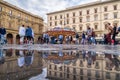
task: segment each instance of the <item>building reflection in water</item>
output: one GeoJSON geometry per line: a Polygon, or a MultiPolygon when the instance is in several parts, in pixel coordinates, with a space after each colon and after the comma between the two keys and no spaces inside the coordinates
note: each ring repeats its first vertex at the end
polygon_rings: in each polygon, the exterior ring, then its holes
{"type": "MultiPolygon", "coordinates": [[[[104,53],[100,53],[91,51],[84,51],[86,50],[81,51],[77,50],[73,50],[47,51],[42,51],[24,50],[12,50],[14,49],[4,50],[0,49],[0,80],[21,80],[21,79],[25,80],[35,75],[40,74],[42,73],[42,69],[43,67],[47,67],[47,75],[46,77],[51,80],[73,80],[120,80],[120,55],[116,55],[104,53]]],[[[39,78],[38,78],[39,80],[41,79],[39,78]]]]}
{"type": "Polygon", "coordinates": [[[37,51],[27,50],[14,50],[10,49],[8,50],[4,50],[0,49],[0,80],[19,80],[23,79],[21,80],[27,80],[25,79],[35,75],[40,74],[41,74],[42,70],[42,66],[43,66],[42,62],[42,58],[41,54],[38,54],[37,51]]]}
{"type": "Polygon", "coordinates": [[[55,52],[52,52],[48,54],[50,55],[46,54],[42,54],[44,55],[48,55],[44,58],[49,61],[49,64],[47,66],[47,78],[57,80],[61,79],[59,80],[120,80],[120,55],[107,54],[107,53],[102,54],[97,52],[88,51],[84,51],[84,50],[82,51],[75,51],[63,52],[61,57],[61,54],[55,54],[55,52]]]}

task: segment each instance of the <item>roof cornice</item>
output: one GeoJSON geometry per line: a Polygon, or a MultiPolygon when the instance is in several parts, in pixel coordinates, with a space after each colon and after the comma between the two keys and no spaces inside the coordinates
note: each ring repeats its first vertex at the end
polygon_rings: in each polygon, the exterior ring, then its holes
{"type": "Polygon", "coordinates": [[[31,13],[25,10],[18,7],[7,2],[2,0],[3,1],[0,0],[0,3],[4,5],[8,6],[15,9],[27,14],[37,18],[41,18],[39,19],[43,20],[43,18],[37,15],[31,13]]]}
{"type": "Polygon", "coordinates": [[[120,0],[109,0],[105,1],[98,1],[84,4],[76,6],[66,8],[66,9],[58,11],[47,13],[47,15],[58,13],[68,11],[77,9],[84,8],[91,6],[104,4],[113,2],[120,1],[120,0]]]}

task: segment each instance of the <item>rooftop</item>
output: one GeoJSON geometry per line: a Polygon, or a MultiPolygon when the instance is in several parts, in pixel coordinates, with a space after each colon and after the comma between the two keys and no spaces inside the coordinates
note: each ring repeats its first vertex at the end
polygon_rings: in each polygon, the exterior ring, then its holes
{"type": "Polygon", "coordinates": [[[118,0],[109,0],[103,1],[99,0],[101,1],[92,2],[83,4],[76,6],[69,7],[63,10],[52,12],[46,14],[48,15],[58,13],[71,10],[82,8],[91,6],[96,5],[107,3],[111,2],[120,1],[118,0]]]}
{"type": "Polygon", "coordinates": [[[7,2],[2,0],[0,0],[0,4],[1,3],[15,9],[25,13],[29,15],[33,16],[37,18],[41,18],[43,21],[43,18],[37,15],[31,13],[25,10],[18,7],[7,2]]]}

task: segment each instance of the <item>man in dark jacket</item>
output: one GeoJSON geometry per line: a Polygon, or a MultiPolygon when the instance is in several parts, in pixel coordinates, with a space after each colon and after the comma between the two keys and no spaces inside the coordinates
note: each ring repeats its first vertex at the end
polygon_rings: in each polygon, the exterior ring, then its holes
{"type": "Polygon", "coordinates": [[[114,24],[113,31],[112,40],[114,40],[114,44],[116,44],[116,36],[118,33],[117,28],[117,24],[114,24]]]}
{"type": "Polygon", "coordinates": [[[26,32],[25,35],[27,38],[28,42],[31,41],[32,37],[32,31],[31,27],[27,26],[26,32]]]}
{"type": "Polygon", "coordinates": [[[6,29],[2,26],[0,26],[0,35],[5,35],[6,33],[6,29]]]}
{"type": "Polygon", "coordinates": [[[1,43],[4,43],[5,41],[6,30],[1,24],[0,29],[0,39],[1,43]]]}

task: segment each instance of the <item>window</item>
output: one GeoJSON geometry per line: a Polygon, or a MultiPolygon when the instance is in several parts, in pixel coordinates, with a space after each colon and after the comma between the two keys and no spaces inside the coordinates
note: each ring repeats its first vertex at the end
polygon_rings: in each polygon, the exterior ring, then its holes
{"type": "Polygon", "coordinates": [[[115,80],[116,80],[120,79],[120,74],[118,73],[116,73],[116,76],[115,80]]]}
{"type": "Polygon", "coordinates": [[[108,14],[104,14],[104,19],[107,20],[108,18],[108,14]]]}
{"type": "Polygon", "coordinates": [[[87,10],[87,14],[89,14],[89,10],[87,10]]]}
{"type": "Polygon", "coordinates": [[[82,11],[81,12],[80,10],[79,15],[82,16],[82,11]]]}
{"type": "Polygon", "coordinates": [[[50,26],[52,26],[52,22],[50,22],[50,26]]]}
{"type": "Polygon", "coordinates": [[[117,10],[117,5],[115,5],[113,6],[114,10],[117,10]]]}
{"type": "Polygon", "coordinates": [[[94,15],[94,21],[97,21],[98,19],[98,15],[94,15]]]}
{"type": "Polygon", "coordinates": [[[51,75],[51,71],[49,71],[49,75],[51,75]]]}
{"type": "Polygon", "coordinates": [[[75,12],[73,12],[73,17],[75,17],[75,12]]]}
{"type": "Polygon", "coordinates": [[[61,72],[62,70],[62,66],[58,69],[60,69],[61,72]]]}
{"type": "Polygon", "coordinates": [[[62,21],[60,21],[60,25],[62,25],[62,21]]]}
{"type": "Polygon", "coordinates": [[[80,75],[83,75],[83,69],[80,69],[80,75]]]}
{"type": "Polygon", "coordinates": [[[67,24],[69,24],[69,19],[67,19],[67,24]]]}
{"type": "Polygon", "coordinates": [[[110,79],[110,72],[106,72],[106,79],[110,79]]]}
{"type": "Polygon", "coordinates": [[[74,26],[73,25],[73,30],[77,31],[76,30],[76,27],[74,26]]]}
{"type": "Polygon", "coordinates": [[[118,13],[116,11],[114,14],[114,18],[117,18],[118,13]]]}
{"type": "Polygon", "coordinates": [[[99,69],[99,62],[96,62],[95,67],[97,69],[99,69]]]}
{"type": "Polygon", "coordinates": [[[95,30],[99,29],[98,28],[98,25],[95,25],[95,30]]]}
{"type": "Polygon", "coordinates": [[[76,68],[73,68],[73,74],[76,74],[76,68]]]}
{"type": "Polygon", "coordinates": [[[57,26],[57,21],[55,21],[55,26],[57,26]]]}
{"type": "Polygon", "coordinates": [[[75,18],[73,18],[73,23],[75,23],[75,18]]]}
{"type": "Polygon", "coordinates": [[[57,66],[55,64],[54,70],[57,70],[57,66]]]}
{"type": "Polygon", "coordinates": [[[78,19],[81,21],[79,22],[82,22],[82,18],[78,19]]]}
{"type": "Polygon", "coordinates": [[[90,16],[85,17],[87,18],[87,22],[91,21],[90,20],[90,16]]]}
{"type": "Polygon", "coordinates": [[[60,73],[60,77],[62,77],[62,73],[60,73]]]}
{"type": "Polygon", "coordinates": [[[80,75],[80,80],[84,80],[82,75],[81,77],[80,75]]]}
{"type": "Polygon", "coordinates": [[[68,66],[67,69],[67,73],[71,72],[70,71],[68,66]]]}
{"type": "Polygon", "coordinates": [[[0,11],[2,11],[2,7],[0,5],[0,11]]]}
{"type": "Polygon", "coordinates": [[[97,13],[97,8],[95,8],[94,11],[94,13],[97,13]]]}
{"type": "Polygon", "coordinates": [[[87,72],[87,76],[91,76],[91,70],[88,70],[87,72]]]}
{"type": "MultiPolygon", "coordinates": [[[[80,67],[83,67],[83,62],[84,61],[80,60],[80,67]]],[[[82,27],[81,25],[80,27],[82,27]]]]}
{"type": "Polygon", "coordinates": [[[100,72],[99,71],[95,71],[95,77],[98,78],[100,77],[100,72]]]}
{"type": "Polygon", "coordinates": [[[50,17],[50,20],[52,20],[52,17],[50,17]]]}
{"type": "Polygon", "coordinates": [[[62,15],[60,15],[60,19],[62,19],[62,15]]]}
{"type": "Polygon", "coordinates": [[[67,18],[69,18],[69,14],[67,14],[67,18]]]}
{"type": "Polygon", "coordinates": [[[82,27],[78,27],[80,28],[78,29],[82,31],[82,27]]]}
{"type": "Polygon", "coordinates": [[[76,80],[76,75],[73,75],[73,80],[76,80]]]}
{"type": "Polygon", "coordinates": [[[49,65],[49,69],[51,69],[51,65],[49,65]]]}
{"type": "Polygon", "coordinates": [[[57,18],[57,16],[55,16],[55,21],[57,18]]]}
{"type": "Polygon", "coordinates": [[[104,11],[107,12],[107,7],[104,7],[104,11]]]}
{"type": "Polygon", "coordinates": [[[67,74],[67,78],[69,78],[69,74],[67,74]]]}
{"type": "Polygon", "coordinates": [[[54,76],[57,76],[57,73],[55,71],[54,76]]]}

